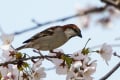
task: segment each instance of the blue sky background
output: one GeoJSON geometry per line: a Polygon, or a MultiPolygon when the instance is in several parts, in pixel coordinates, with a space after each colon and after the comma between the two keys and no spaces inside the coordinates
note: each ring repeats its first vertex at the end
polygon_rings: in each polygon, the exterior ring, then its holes
{"type": "MultiPolygon", "coordinates": [[[[94,1],[88,0],[46,0],[0,0],[0,24],[3,30],[7,33],[14,33],[14,32],[23,30],[30,27],[35,26],[35,23],[34,23],[30,20],[34,19],[40,23],[41,23],[52,20],[68,16],[76,13],[76,4],[82,6],[86,6],[89,4],[94,6],[95,5],[99,6],[104,5],[98,0],[92,0],[94,1]]],[[[61,47],[59,48],[64,50],[64,52],[68,53],[72,53],[77,51],[83,48],[88,38],[91,38],[91,40],[88,44],[87,46],[90,47],[98,45],[103,43],[106,42],[110,44],[120,44],[120,41],[116,41],[114,40],[115,38],[120,36],[119,25],[120,25],[119,21],[116,20],[114,23],[112,28],[106,29],[103,28],[99,25],[93,25],[93,23],[91,23],[90,28],[86,30],[82,29],[82,32],[83,38],[81,39],[77,37],[74,38],[70,40],[64,45],[61,47]]],[[[23,41],[29,38],[36,33],[41,31],[47,28],[48,27],[55,25],[61,25],[69,23],[74,23],[80,26],[79,23],[79,18],[75,18],[64,22],[59,22],[57,23],[44,26],[32,31],[24,33],[15,37],[13,44],[14,48],[15,47],[21,46],[23,41]]],[[[95,54],[91,54],[91,57],[98,60],[98,64],[96,73],[93,76],[96,78],[93,80],[97,80],[100,78],[113,67],[120,61],[118,58],[114,57],[111,58],[113,59],[109,62],[109,66],[107,66],[101,57],[95,54]]],[[[47,73],[47,78],[44,80],[65,80],[65,76],[61,76],[57,75],[56,74],[54,70],[49,70],[51,71],[46,71],[47,73]]],[[[118,69],[108,80],[119,80],[120,69],[118,69]]],[[[29,54],[30,55],[36,55],[29,49],[25,49],[27,50],[22,50],[22,52],[25,52],[29,54]]],[[[48,68],[53,66],[51,63],[44,61],[46,62],[42,64],[48,68]]],[[[114,47],[114,51],[120,52],[119,47],[114,47]]],[[[48,52],[44,52],[42,53],[48,54],[48,52]]]]}

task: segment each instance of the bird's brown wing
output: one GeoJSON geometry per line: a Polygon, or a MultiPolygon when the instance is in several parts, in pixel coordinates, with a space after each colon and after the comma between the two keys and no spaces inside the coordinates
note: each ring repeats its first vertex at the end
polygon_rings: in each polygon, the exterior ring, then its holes
{"type": "Polygon", "coordinates": [[[58,27],[60,26],[56,26],[54,27],[52,27],[45,30],[39,33],[38,33],[29,39],[23,42],[24,43],[32,42],[37,39],[42,37],[49,36],[53,35],[53,30],[57,27],[58,27]]]}

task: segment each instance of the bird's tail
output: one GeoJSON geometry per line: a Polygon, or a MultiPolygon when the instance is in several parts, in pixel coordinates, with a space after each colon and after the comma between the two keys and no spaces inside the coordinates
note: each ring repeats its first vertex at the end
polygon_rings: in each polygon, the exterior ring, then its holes
{"type": "Polygon", "coordinates": [[[22,49],[26,48],[26,45],[23,45],[15,49],[16,50],[18,51],[22,49]]]}

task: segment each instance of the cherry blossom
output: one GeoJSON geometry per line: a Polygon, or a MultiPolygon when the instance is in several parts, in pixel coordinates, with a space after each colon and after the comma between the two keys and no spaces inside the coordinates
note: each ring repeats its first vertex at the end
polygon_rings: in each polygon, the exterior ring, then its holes
{"type": "Polygon", "coordinates": [[[80,80],[91,80],[94,78],[91,76],[96,70],[96,65],[97,67],[96,61],[94,61],[90,62],[90,59],[87,55],[83,60],[77,61],[74,62],[71,67],[67,75],[66,80],[77,80],[75,79],[80,80]]]}
{"type": "Polygon", "coordinates": [[[1,30],[1,34],[0,38],[2,42],[2,46],[1,44],[0,49],[2,49],[3,53],[2,54],[4,61],[7,61],[15,59],[11,56],[9,55],[11,55],[10,51],[13,52],[11,51],[15,51],[14,50],[11,44],[14,39],[14,35],[12,34],[7,34],[2,31],[2,29],[0,29],[1,30]]]}
{"type": "Polygon", "coordinates": [[[46,77],[46,73],[44,72],[44,68],[42,67],[36,70],[32,73],[32,80],[40,80],[41,78],[45,78],[46,77]]]}
{"type": "MultiPolygon", "coordinates": [[[[39,60],[34,63],[33,62],[32,71],[32,75],[31,73],[32,77],[32,80],[40,80],[41,78],[45,78],[46,77],[46,73],[44,71],[44,67],[41,67],[43,59],[39,59],[39,60]]],[[[31,79],[31,78],[30,77],[30,79],[31,79]]]]}
{"type": "Polygon", "coordinates": [[[63,74],[61,75],[67,74],[68,70],[68,66],[66,64],[65,66],[61,65],[57,65],[56,68],[56,73],[60,75],[63,74]]]}
{"type": "Polygon", "coordinates": [[[101,48],[100,51],[98,51],[103,59],[104,59],[107,64],[108,64],[108,62],[111,58],[113,53],[112,52],[113,50],[111,46],[105,43],[104,43],[101,48]]]}
{"type": "MultiPolygon", "coordinates": [[[[67,64],[64,62],[64,60],[56,58],[52,58],[51,60],[55,66],[56,70],[56,73],[59,74],[67,74],[68,68],[67,64]]],[[[56,56],[56,54],[55,53],[51,53],[48,55],[52,56],[56,56]]]]}
{"type": "MultiPolygon", "coordinates": [[[[54,58],[50,58],[50,60],[54,63],[52,64],[59,65],[64,61],[62,59],[54,58]]],[[[50,53],[47,55],[52,56],[57,56],[57,53],[50,53]]]]}
{"type": "Polygon", "coordinates": [[[69,71],[66,77],[66,80],[75,80],[75,73],[73,71],[69,71]]]}
{"type": "Polygon", "coordinates": [[[85,58],[85,55],[82,54],[81,51],[79,51],[74,53],[71,55],[71,59],[72,58],[75,60],[80,60],[85,58]]]}
{"type": "Polygon", "coordinates": [[[11,44],[14,39],[14,35],[12,34],[1,33],[3,34],[0,36],[1,40],[3,43],[4,44],[11,44]]]}
{"type": "Polygon", "coordinates": [[[39,60],[34,63],[33,62],[32,70],[34,70],[40,67],[41,64],[42,66],[42,61],[44,60],[40,59],[39,60]]]}
{"type": "Polygon", "coordinates": [[[5,67],[1,66],[3,67],[0,67],[0,72],[2,77],[1,80],[18,80],[19,71],[18,70],[16,65],[13,65],[9,64],[9,65],[5,67]]]}
{"type": "Polygon", "coordinates": [[[11,34],[7,34],[3,33],[0,37],[1,41],[2,41],[2,45],[0,47],[2,50],[12,50],[13,49],[11,45],[12,42],[14,38],[15,37],[11,34]]]}
{"type": "Polygon", "coordinates": [[[76,61],[73,63],[73,67],[77,68],[81,68],[79,67],[82,66],[82,62],[80,61],[76,61]]]}

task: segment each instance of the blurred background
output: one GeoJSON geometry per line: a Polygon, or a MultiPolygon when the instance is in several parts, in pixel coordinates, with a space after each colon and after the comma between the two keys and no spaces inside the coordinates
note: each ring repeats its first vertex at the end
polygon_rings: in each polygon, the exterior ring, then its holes
{"type": "MultiPolygon", "coordinates": [[[[113,46],[114,52],[117,52],[119,55],[120,49],[119,50],[120,44],[120,39],[119,41],[120,33],[119,29],[120,27],[120,11],[117,9],[111,6],[102,11],[91,12],[86,15],[81,16],[82,12],[96,8],[104,7],[106,3],[104,3],[99,0],[50,0],[0,0],[0,26],[3,30],[4,32],[9,34],[14,33],[16,34],[14,40],[12,45],[16,48],[22,45],[22,42],[26,40],[35,34],[47,28],[55,25],[59,25],[70,24],[70,23],[78,25],[82,32],[83,38],[81,39],[77,37],[73,38],[70,40],[64,45],[59,48],[59,49],[63,49],[65,53],[71,54],[82,49],[85,45],[88,39],[91,38],[90,42],[87,45],[87,47],[92,47],[100,45],[104,43],[107,43],[113,46]],[[55,20],[68,17],[69,17],[69,16],[73,16],[69,19],[58,21],[55,20]],[[21,31],[22,31],[27,29],[31,30],[25,32],[23,33],[17,34],[15,33],[21,31]],[[35,29],[31,29],[29,28],[36,27],[37,25],[38,27],[35,29]],[[51,23],[44,25],[44,23],[49,22],[51,23]],[[75,16],[76,14],[80,14],[80,16],[75,16]],[[42,24],[42,26],[38,26],[38,25],[42,24]],[[55,23],[54,20],[56,21],[55,23]]],[[[97,59],[97,63],[98,63],[96,72],[93,76],[95,80],[97,80],[103,76],[117,64],[120,60],[116,57],[113,56],[111,60],[109,62],[109,67],[105,62],[100,56],[95,54],[91,54],[92,59],[95,60],[97,59]]],[[[51,70],[46,70],[47,76],[44,80],[65,80],[65,76],[61,75],[57,75],[54,69],[51,69],[50,68],[54,67],[51,62],[45,61],[44,60],[43,67],[44,65],[46,69],[49,69],[51,70]]],[[[106,80],[119,80],[120,69],[118,69],[115,73],[111,74],[113,75],[106,80]]],[[[31,50],[33,49],[24,49],[26,50],[21,50],[21,52],[26,53],[32,56],[33,55],[37,55],[31,50]]],[[[47,54],[49,53],[46,51],[42,51],[42,53],[47,54]]],[[[95,47],[94,50],[95,50],[101,47],[95,47]]]]}

